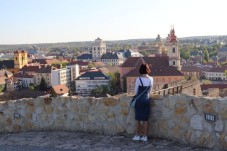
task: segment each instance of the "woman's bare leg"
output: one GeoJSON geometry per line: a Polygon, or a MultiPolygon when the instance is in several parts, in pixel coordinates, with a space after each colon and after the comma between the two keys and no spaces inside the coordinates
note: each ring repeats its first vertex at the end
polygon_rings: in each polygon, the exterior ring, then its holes
{"type": "Polygon", "coordinates": [[[148,136],[148,125],[149,127],[148,121],[144,121],[144,136],[148,136]]]}
{"type": "Polygon", "coordinates": [[[136,135],[140,136],[138,135],[140,135],[141,126],[140,121],[136,121],[136,135]]]}

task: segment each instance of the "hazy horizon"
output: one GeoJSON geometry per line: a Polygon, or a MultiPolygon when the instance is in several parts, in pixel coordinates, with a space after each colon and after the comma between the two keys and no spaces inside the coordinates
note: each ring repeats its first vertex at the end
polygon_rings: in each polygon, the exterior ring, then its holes
{"type": "Polygon", "coordinates": [[[109,1],[101,0],[92,1],[86,0],[82,1],[78,0],[69,0],[65,1],[59,0],[38,0],[40,1],[32,0],[28,1],[24,0],[6,0],[8,1],[0,0],[1,3],[0,8],[1,28],[0,33],[0,45],[23,44],[59,43],[72,42],[92,41],[98,37],[102,38],[105,41],[112,41],[136,39],[154,39],[159,33],[162,38],[166,38],[173,24],[178,38],[201,36],[214,36],[212,35],[222,36],[227,35],[227,21],[224,20],[225,9],[227,1],[223,0],[198,0],[200,1],[192,0],[170,0],[107,0],[109,1]]]}

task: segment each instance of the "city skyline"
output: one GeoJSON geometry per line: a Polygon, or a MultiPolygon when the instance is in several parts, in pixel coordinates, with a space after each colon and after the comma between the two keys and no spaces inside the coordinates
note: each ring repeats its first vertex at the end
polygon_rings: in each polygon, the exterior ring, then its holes
{"type": "Polygon", "coordinates": [[[175,27],[177,37],[201,36],[212,35],[227,35],[227,23],[224,19],[225,9],[227,2],[224,0],[218,0],[214,1],[210,0],[199,0],[201,1],[191,0],[184,1],[176,0],[161,0],[157,1],[153,0],[112,0],[106,1],[102,0],[92,1],[86,0],[82,1],[76,0],[69,0],[65,1],[59,0],[50,0],[46,1],[42,0],[37,1],[33,0],[29,1],[23,0],[18,1],[14,0],[10,0],[6,1],[0,0],[1,4],[0,9],[1,26],[0,35],[0,44],[21,44],[44,43],[70,42],[79,41],[92,41],[98,37],[102,38],[106,41],[111,40],[141,39],[142,38],[155,38],[159,33],[162,38],[166,38],[170,30],[171,26],[175,27]]]}

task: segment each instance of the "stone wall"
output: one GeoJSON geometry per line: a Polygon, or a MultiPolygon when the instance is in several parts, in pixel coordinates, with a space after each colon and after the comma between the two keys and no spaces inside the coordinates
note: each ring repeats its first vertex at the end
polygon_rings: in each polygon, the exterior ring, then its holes
{"type": "MultiPolygon", "coordinates": [[[[97,133],[112,134],[134,134],[135,126],[133,109],[129,110],[128,106],[131,97],[124,94],[110,98],[79,98],[69,97],[47,98],[25,99],[0,103],[0,133],[27,131],[48,131],[52,130],[69,131],[81,131],[97,133]]],[[[150,121],[150,136],[162,137],[200,146],[214,148],[227,148],[227,98],[215,99],[203,98],[199,98],[183,95],[175,95],[159,98],[161,97],[156,96],[156,100],[153,100],[151,104],[152,110],[150,121]],[[205,120],[205,112],[215,116],[215,122],[205,120]]]]}

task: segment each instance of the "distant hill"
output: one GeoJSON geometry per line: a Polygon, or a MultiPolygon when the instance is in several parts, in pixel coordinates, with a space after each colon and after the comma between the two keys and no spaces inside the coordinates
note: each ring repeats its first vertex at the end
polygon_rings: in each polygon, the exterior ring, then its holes
{"type": "MultiPolygon", "coordinates": [[[[37,47],[46,48],[58,48],[75,47],[79,47],[77,48],[84,47],[91,47],[94,42],[95,41],[82,41],[80,42],[71,42],[53,43],[48,43],[30,44],[24,44],[6,45],[0,45],[0,51],[3,50],[10,50],[23,49],[27,50],[30,49],[35,46],[37,47]]],[[[150,42],[156,40],[153,38],[149,38],[147,39],[135,39],[119,40],[105,41],[105,39],[104,40],[108,46],[109,45],[115,45],[113,44],[121,45],[125,45],[123,44],[130,45],[140,44],[143,42],[150,42]]],[[[215,35],[211,36],[197,36],[185,37],[177,38],[180,40],[184,40],[201,39],[214,39],[227,38],[227,35],[215,35]]]]}
{"type": "Polygon", "coordinates": [[[197,36],[185,37],[177,38],[181,40],[186,40],[199,39],[212,39],[223,38],[227,38],[227,35],[212,35],[208,36],[197,36]]]}

